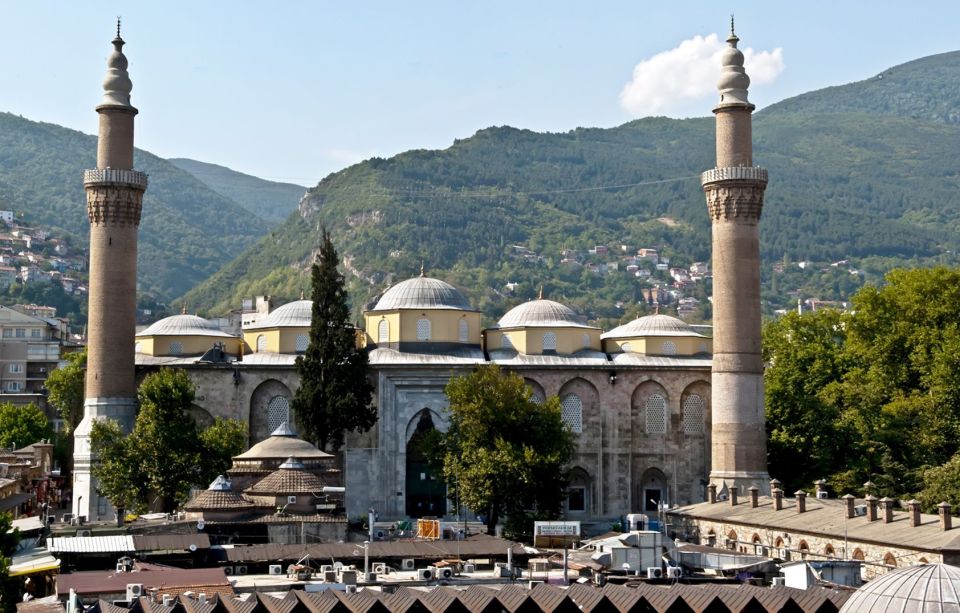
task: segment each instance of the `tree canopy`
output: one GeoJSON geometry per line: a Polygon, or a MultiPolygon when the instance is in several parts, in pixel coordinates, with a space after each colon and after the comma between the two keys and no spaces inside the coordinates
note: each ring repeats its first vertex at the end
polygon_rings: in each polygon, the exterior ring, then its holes
{"type": "Polygon", "coordinates": [[[867,286],[855,295],[848,313],[815,312],[801,316],[788,316],[767,325],[765,332],[767,415],[771,439],[771,473],[784,480],[788,488],[809,486],[812,477],[828,477],[837,491],[857,492],[867,479],[877,484],[879,494],[894,497],[918,495],[929,510],[932,493],[950,471],[956,471],[956,461],[950,462],[960,450],[960,269],[939,268],[891,271],[884,286],[867,286]]]}
{"type": "Polygon", "coordinates": [[[139,410],[132,433],[126,435],[115,421],[103,420],[95,423],[91,435],[92,446],[100,461],[92,469],[100,484],[100,490],[115,506],[140,511],[151,507],[169,511],[187,499],[191,486],[206,486],[212,478],[226,467],[224,458],[239,454],[247,443],[245,425],[226,420],[219,420],[202,434],[189,411],[195,395],[194,386],[185,372],[178,369],[164,369],[148,376],[138,388],[139,410]]]}
{"type": "Polygon", "coordinates": [[[338,256],[328,232],[324,228],[321,238],[321,245],[312,269],[312,316],[308,347],[295,363],[301,381],[292,403],[295,417],[305,438],[314,442],[322,449],[338,450],[343,444],[346,431],[367,431],[376,421],[376,408],[370,405],[374,389],[368,378],[368,353],[357,347],[355,328],[351,324],[343,275],[337,270],[338,256]]]}
{"type": "Polygon", "coordinates": [[[42,410],[32,403],[25,405],[14,405],[10,403],[1,403],[0,408],[0,447],[22,447],[38,442],[42,439],[49,439],[53,436],[53,432],[47,419],[42,410]]]}
{"type": "Polygon", "coordinates": [[[85,384],[85,369],[87,357],[87,351],[85,347],[82,351],[65,354],[66,365],[54,369],[48,376],[44,384],[48,392],[48,402],[56,407],[61,417],[64,421],[64,433],[68,434],[81,422],[84,412],[85,384]]]}
{"type": "Polygon", "coordinates": [[[434,454],[443,469],[452,500],[458,495],[461,503],[488,517],[488,530],[492,533],[501,517],[505,517],[510,532],[522,532],[527,528],[528,510],[534,510],[538,517],[553,518],[560,514],[568,483],[567,465],[574,450],[573,435],[562,419],[559,399],[553,396],[541,404],[533,400],[530,389],[520,375],[502,372],[497,365],[484,365],[465,376],[452,378],[445,389],[449,403],[450,424],[434,454]]]}

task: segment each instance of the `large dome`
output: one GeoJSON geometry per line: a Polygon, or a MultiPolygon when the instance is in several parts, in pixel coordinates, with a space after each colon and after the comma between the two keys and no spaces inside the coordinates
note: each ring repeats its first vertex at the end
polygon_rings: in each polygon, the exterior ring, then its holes
{"type": "Polygon", "coordinates": [[[270,437],[254,445],[245,452],[233,458],[235,460],[272,460],[288,458],[307,459],[330,458],[330,454],[322,451],[312,444],[302,439],[298,438],[296,434],[288,424],[283,424],[272,433],[270,437]]]}
{"type": "Polygon", "coordinates": [[[385,292],[371,311],[390,311],[402,309],[441,309],[473,311],[466,298],[458,289],[443,281],[427,277],[416,277],[398,283],[385,292]]]}
{"type": "Polygon", "coordinates": [[[502,328],[537,327],[589,327],[581,324],[575,312],[565,305],[547,299],[537,299],[519,305],[510,310],[499,320],[497,327],[502,328]]]}
{"type": "Polygon", "coordinates": [[[637,318],[604,334],[600,338],[609,339],[647,337],[655,336],[680,337],[691,337],[706,338],[705,336],[697,332],[693,327],[679,319],[671,316],[660,314],[655,314],[637,318]]]}
{"type": "Polygon", "coordinates": [[[298,300],[284,305],[276,309],[266,317],[255,324],[248,327],[247,329],[257,329],[289,327],[310,327],[312,316],[312,300],[298,300]]]}
{"type": "Polygon", "coordinates": [[[160,336],[194,336],[233,337],[219,329],[216,324],[199,316],[187,314],[179,314],[159,320],[135,336],[139,337],[160,336]]]}
{"type": "Polygon", "coordinates": [[[846,602],[840,612],[883,611],[914,611],[926,613],[953,612],[960,610],[960,568],[944,564],[924,564],[895,570],[869,582],[857,590],[846,602]]]}

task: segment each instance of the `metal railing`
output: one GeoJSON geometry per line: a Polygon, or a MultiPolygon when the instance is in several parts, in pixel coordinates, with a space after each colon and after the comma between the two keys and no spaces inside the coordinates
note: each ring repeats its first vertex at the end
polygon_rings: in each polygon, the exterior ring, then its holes
{"type": "Polygon", "coordinates": [[[701,174],[701,183],[705,184],[725,180],[756,180],[766,182],[768,181],[768,173],[766,169],[758,166],[741,166],[737,167],[726,167],[716,168],[706,171],[701,174]]]}
{"type": "Polygon", "coordinates": [[[139,171],[123,169],[93,169],[84,171],[84,184],[123,184],[146,189],[147,185],[147,175],[139,171]]]}

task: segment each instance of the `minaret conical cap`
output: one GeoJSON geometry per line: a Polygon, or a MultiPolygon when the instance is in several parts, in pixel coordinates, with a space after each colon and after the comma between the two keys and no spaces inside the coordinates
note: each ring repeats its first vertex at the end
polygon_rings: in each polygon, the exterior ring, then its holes
{"type": "Polygon", "coordinates": [[[104,93],[101,105],[132,107],[130,103],[130,94],[132,90],[132,82],[127,71],[128,61],[122,51],[124,42],[120,35],[118,19],[117,37],[112,41],[114,49],[107,61],[107,69],[103,84],[104,93]]]}
{"type": "Polygon", "coordinates": [[[730,34],[726,41],[729,46],[721,52],[721,75],[717,85],[720,96],[720,106],[733,104],[750,105],[748,98],[748,88],[750,84],[750,80],[744,69],[744,54],[736,47],[740,39],[735,35],[733,18],[731,16],[731,27],[730,34]]]}

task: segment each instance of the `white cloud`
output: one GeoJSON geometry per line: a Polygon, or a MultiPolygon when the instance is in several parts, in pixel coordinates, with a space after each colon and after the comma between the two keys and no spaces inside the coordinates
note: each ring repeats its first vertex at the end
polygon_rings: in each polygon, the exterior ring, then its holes
{"type": "MultiPolygon", "coordinates": [[[[684,116],[692,109],[691,101],[704,101],[701,111],[693,114],[706,114],[710,104],[704,99],[710,94],[716,94],[716,85],[720,72],[720,54],[727,45],[716,33],[705,37],[698,35],[683,41],[675,48],[661,52],[648,59],[643,60],[634,67],[632,78],[624,87],[620,94],[621,107],[636,117],[655,115],[684,116]]],[[[756,51],[751,48],[743,49],[746,70],[753,85],[773,82],[785,68],[781,47],[771,51],[756,51]]]]}

